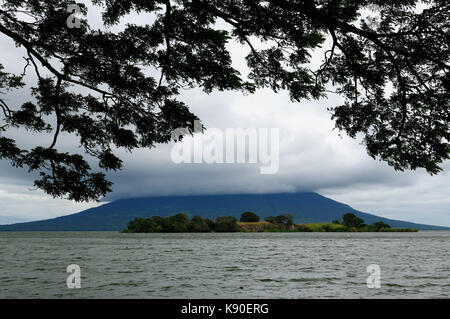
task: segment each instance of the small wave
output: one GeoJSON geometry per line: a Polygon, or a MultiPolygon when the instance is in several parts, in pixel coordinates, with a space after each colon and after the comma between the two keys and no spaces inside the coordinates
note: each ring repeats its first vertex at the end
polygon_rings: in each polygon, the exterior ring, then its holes
{"type": "Polygon", "coordinates": [[[223,268],[227,271],[235,271],[242,270],[240,267],[236,266],[231,266],[223,268]]]}
{"type": "Polygon", "coordinates": [[[384,285],[388,287],[397,287],[402,288],[407,287],[407,286],[399,284],[393,283],[385,283],[384,285]]]}
{"type": "Polygon", "coordinates": [[[259,279],[259,281],[264,282],[283,282],[283,280],[272,279],[268,278],[263,278],[265,279],[259,279]]]}
{"type": "Polygon", "coordinates": [[[146,271],[142,270],[132,270],[128,271],[125,270],[121,271],[117,271],[117,273],[122,274],[127,274],[142,273],[146,271]]]}
{"type": "Polygon", "coordinates": [[[304,277],[302,278],[294,278],[287,280],[290,282],[318,282],[322,281],[325,282],[325,281],[329,282],[333,280],[338,280],[342,278],[332,277],[315,277],[307,278],[309,277],[304,277]]]}
{"type": "Polygon", "coordinates": [[[407,279],[412,279],[419,280],[424,279],[428,280],[433,279],[437,280],[448,279],[448,276],[417,276],[405,275],[404,278],[407,279]]]}
{"type": "Polygon", "coordinates": [[[37,280],[40,278],[36,277],[24,277],[23,280],[28,281],[37,280]]]}

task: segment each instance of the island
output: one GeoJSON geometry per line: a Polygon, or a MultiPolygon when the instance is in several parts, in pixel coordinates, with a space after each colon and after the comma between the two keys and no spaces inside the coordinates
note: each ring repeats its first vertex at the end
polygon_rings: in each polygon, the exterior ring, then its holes
{"type": "Polygon", "coordinates": [[[232,216],[222,216],[213,220],[196,215],[189,220],[188,215],[184,213],[175,214],[169,217],[154,216],[150,218],[137,217],[128,223],[127,228],[121,231],[123,233],[178,233],[233,232],[417,232],[417,229],[403,228],[393,228],[389,225],[381,221],[369,225],[365,224],[363,219],[352,213],[347,213],[343,215],[341,219],[333,221],[329,223],[310,223],[298,224],[294,223],[292,214],[284,214],[276,216],[270,216],[261,221],[259,216],[252,212],[243,212],[239,220],[232,216]]]}

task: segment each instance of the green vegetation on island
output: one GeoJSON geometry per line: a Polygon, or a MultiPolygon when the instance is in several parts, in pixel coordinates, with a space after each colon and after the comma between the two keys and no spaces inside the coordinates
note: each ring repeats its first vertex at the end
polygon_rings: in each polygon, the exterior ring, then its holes
{"type": "Polygon", "coordinates": [[[123,230],[124,233],[181,233],[192,232],[196,233],[205,232],[417,232],[417,229],[401,228],[392,228],[387,224],[381,221],[374,223],[370,225],[364,224],[364,220],[351,213],[344,214],[341,220],[336,220],[330,223],[316,223],[296,224],[294,223],[292,214],[285,214],[277,216],[270,216],[261,221],[259,216],[252,212],[244,212],[239,221],[234,216],[221,216],[213,220],[196,215],[189,220],[188,215],[184,213],[180,213],[167,217],[154,216],[150,218],[142,218],[138,217],[128,223],[127,229],[123,230]]]}
{"type": "Polygon", "coordinates": [[[219,217],[214,221],[207,218],[203,218],[198,215],[193,216],[190,221],[186,213],[179,213],[168,217],[153,216],[152,218],[142,218],[138,217],[128,223],[128,228],[122,232],[133,233],[172,233],[195,232],[239,232],[238,220],[234,217],[230,216],[225,216],[219,217]]]}

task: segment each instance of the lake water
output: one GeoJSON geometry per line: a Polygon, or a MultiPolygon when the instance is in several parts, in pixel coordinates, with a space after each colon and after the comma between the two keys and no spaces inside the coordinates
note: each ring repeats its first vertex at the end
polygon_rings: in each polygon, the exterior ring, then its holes
{"type": "Polygon", "coordinates": [[[116,232],[42,232],[0,233],[0,298],[347,298],[450,298],[450,232],[422,232],[417,233],[241,233],[219,234],[215,233],[197,234],[123,234],[116,232]],[[68,289],[66,285],[68,264],[78,264],[81,270],[81,289],[68,289]],[[366,268],[370,264],[380,265],[380,288],[368,288],[366,281],[369,275],[366,268]]]}

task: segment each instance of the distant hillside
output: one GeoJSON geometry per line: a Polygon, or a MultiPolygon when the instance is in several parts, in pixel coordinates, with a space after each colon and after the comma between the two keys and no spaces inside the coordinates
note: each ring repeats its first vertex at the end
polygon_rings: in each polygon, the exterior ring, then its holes
{"type": "Polygon", "coordinates": [[[0,225],[6,225],[10,224],[21,223],[27,221],[27,220],[21,218],[8,216],[0,216],[0,225]]]}
{"type": "Polygon", "coordinates": [[[358,211],[347,205],[335,201],[315,193],[304,192],[302,193],[257,194],[223,195],[182,196],[151,197],[119,200],[74,214],[48,220],[0,226],[0,231],[112,231],[124,229],[129,221],[136,217],[150,217],[155,215],[166,216],[181,212],[185,212],[191,217],[196,214],[213,219],[219,216],[231,215],[238,218],[243,211],[252,211],[263,217],[288,213],[294,214],[295,223],[329,222],[339,218],[345,213],[351,212],[360,217],[368,224],[379,221],[385,222],[394,227],[416,228],[422,230],[449,230],[450,228],[418,224],[384,218],[358,211]]]}

